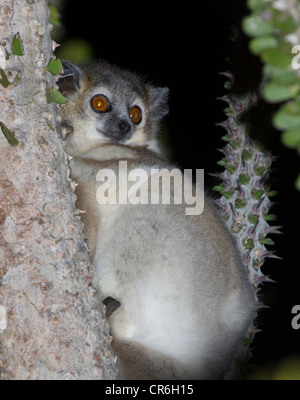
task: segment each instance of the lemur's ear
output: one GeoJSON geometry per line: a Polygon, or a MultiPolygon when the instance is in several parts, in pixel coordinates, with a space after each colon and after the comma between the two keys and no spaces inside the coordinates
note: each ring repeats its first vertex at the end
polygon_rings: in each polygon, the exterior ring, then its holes
{"type": "Polygon", "coordinates": [[[71,95],[77,91],[80,87],[81,81],[81,71],[77,66],[72,64],[68,61],[62,60],[63,69],[63,73],[62,74],[59,78],[57,82],[57,83],[59,87],[59,91],[66,97],[70,96],[71,95]]]}
{"type": "Polygon", "coordinates": [[[153,119],[157,119],[157,120],[161,118],[168,113],[169,109],[168,102],[169,90],[167,87],[161,88],[163,87],[150,87],[150,94],[151,104],[150,115],[153,119]]]}

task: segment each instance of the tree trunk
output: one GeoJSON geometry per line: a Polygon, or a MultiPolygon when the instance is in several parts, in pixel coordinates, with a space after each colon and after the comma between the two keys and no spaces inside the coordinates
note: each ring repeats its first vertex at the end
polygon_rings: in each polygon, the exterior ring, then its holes
{"type": "Polygon", "coordinates": [[[60,119],[58,105],[46,101],[46,87],[55,87],[55,78],[45,68],[53,55],[48,7],[45,0],[0,0],[0,66],[1,70],[0,123],[3,133],[13,132],[19,143],[14,148],[0,130],[0,349],[0,379],[113,379],[116,375],[114,359],[110,351],[110,340],[108,326],[100,305],[94,283],[93,269],[89,262],[87,249],[82,232],[82,224],[74,206],[74,197],[65,156],[58,136],[60,119]],[[23,47],[23,56],[18,49],[20,42],[23,47]]]}

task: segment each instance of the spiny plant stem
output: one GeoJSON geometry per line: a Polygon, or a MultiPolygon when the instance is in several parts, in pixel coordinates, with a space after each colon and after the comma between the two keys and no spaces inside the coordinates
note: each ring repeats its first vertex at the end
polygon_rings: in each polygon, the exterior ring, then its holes
{"type": "MultiPolygon", "coordinates": [[[[268,250],[265,246],[274,245],[274,241],[266,236],[271,233],[280,233],[277,226],[269,226],[268,221],[273,221],[277,217],[273,214],[268,214],[272,205],[271,198],[277,193],[269,189],[269,173],[273,158],[271,152],[265,149],[262,144],[252,138],[246,123],[242,122],[241,117],[258,100],[258,94],[254,93],[238,96],[231,93],[222,98],[228,105],[224,111],[228,119],[220,124],[227,132],[222,138],[226,143],[225,147],[220,150],[223,156],[218,164],[224,167],[224,171],[217,174],[222,183],[212,188],[221,194],[215,202],[219,206],[221,215],[229,230],[235,238],[240,251],[243,264],[248,269],[249,275],[258,304],[258,308],[263,306],[257,295],[263,282],[273,282],[270,278],[262,273],[261,267],[267,257],[278,258],[273,251],[268,250]]],[[[231,372],[232,377],[242,372],[251,355],[250,345],[258,329],[252,324],[249,328],[244,344],[240,347],[237,362],[237,370],[231,372]]],[[[231,74],[226,75],[232,79],[231,74]]]]}

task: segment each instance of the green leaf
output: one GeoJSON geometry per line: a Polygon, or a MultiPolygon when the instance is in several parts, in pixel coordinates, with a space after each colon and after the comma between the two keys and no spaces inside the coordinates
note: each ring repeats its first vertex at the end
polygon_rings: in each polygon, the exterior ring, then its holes
{"type": "Polygon", "coordinates": [[[249,47],[252,52],[253,53],[257,55],[263,51],[264,50],[271,48],[275,48],[277,45],[277,41],[274,36],[270,35],[264,35],[266,36],[261,36],[254,39],[250,41],[249,46],[249,47]]]}
{"type": "Polygon", "coordinates": [[[248,0],[247,3],[248,8],[253,11],[260,11],[264,8],[266,4],[265,0],[248,0]]]}
{"type": "Polygon", "coordinates": [[[249,160],[250,159],[252,155],[250,151],[246,150],[243,150],[242,155],[242,159],[247,160],[249,160]]]}
{"type": "Polygon", "coordinates": [[[48,85],[50,84],[47,84],[46,89],[46,95],[47,103],[49,103],[49,104],[53,102],[53,94],[50,86],[48,85]]]}
{"type": "Polygon", "coordinates": [[[274,245],[275,243],[272,239],[268,238],[264,238],[266,239],[261,239],[259,240],[260,244],[265,245],[265,244],[268,245],[274,245]]]}
{"type": "Polygon", "coordinates": [[[227,199],[231,198],[232,197],[232,193],[225,191],[223,191],[221,192],[222,196],[223,196],[227,199]]]}
{"type": "Polygon", "coordinates": [[[224,110],[224,113],[227,114],[232,114],[231,109],[230,107],[226,107],[224,110]]]}
{"type": "Polygon", "coordinates": [[[231,90],[233,86],[231,81],[226,81],[224,84],[224,88],[228,90],[229,92],[231,90]]]}
{"type": "Polygon", "coordinates": [[[12,46],[12,53],[19,56],[23,56],[24,54],[22,44],[19,33],[18,33],[13,37],[12,46]]]}
{"type": "Polygon", "coordinates": [[[266,49],[261,52],[261,56],[264,62],[278,67],[286,67],[291,65],[292,60],[293,56],[291,54],[287,54],[283,52],[280,48],[270,48],[266,49]]]}
{"type": "Polygon", "coordinates": [[[19,142],[15,137],[13,133],[9,130],[3,122],[0,122],[1,129],[4,135],[8,141],[12,146],[16,146],[20,143],[19,142]]]}
{"type": "Polygon", "coordinates": [[[244,174],[240,174],[239,176],[239,180],[242,185],[247,184],[249,180],[248,176],[244,174]]]}
{"type": "Polygon", "coordinates": [[[221,137],[221,141],[222,140],[226,142],[229,142],[230,139],[229,139],[228,135],[225,135],[221,137]]]}
{"type": "Polygon", "coordinates": [[[266,215],[263,217],[265,221],[275,221],[277,220],[277,216],[274,214],[270,214],[266,215]]]}
{"type": "Polygon", "coordinates": [[[57,8],[57,7],[52,4],[49,4],[50,14],[50,23],[51,23],[56,26],[60,26],[61,25],[60,20],[60,14],[57,8]]]}
{"type": "Polygon", "coordinates": [[[253,248],[254,244],[254,240],[252,239],[247,239],[247,241],[245,241],[244,246],[245,248],[250,250],[251,249],[253,248]]]}
{"type": "Polygon", "coordinates": [[[287,147],[291,148],[295,148],[299,145],[300,141],[300,127],[293,129],[283,132],[281,136],[281,140],[283,144],[287,147]]]}
{"type": "Polygon", "coordinates": [[[56,75],[62,70],[62,64],[60,60],[61,59],[54,60],[51,58],[49,62],[47,68],[46,66],[46,70],[50,72],[51,74],[56,75]]]}
{"type": "Polygon", "coordinates": [[[297,84],[290,86],[284,86],[277,83],[273,81],[271,81],[264,87],[263,91],[263,95],[266,100],[272,103],[274,103],[284,101],[295,97],[298,93],[300,87],[298,82],[297,84]]]}
{"type": "Polygon", "coordinates": [[[276,112],[272,120],[273,124],[277,129],[282,130],[290,130],[295,128],[300,127],[300,113],[297,115],[295,115],[285,111],[286,109],[287,108],[283,107],[278,111],[276,112]]]}
{"type": "Polygon", "coordinates": [[[246,201],[242,199],[239,199],[239,198],[235,200],[235,207],[239,209],[243,208],[244,206],[245,208],[246,202],[246,201]]]}
{"type": "Polygon", "coordinates": [[[291,101],[291,102],[284,104],[281,108],[281,110],[285,111],[285,112],[290,114],[293,115],[300,115],[300,101],[291,101]]]}
{"type": "Polygon", "coordinates": [[[225,189],[224,184],[219,184],[221,185],[217,185],[212,188],[212,190],[219,192],[223,191],[225,189]]]}
{"type": "Polygon", "coordinates": [[[295,71],[292,67],[286,68],[284,68],[276,66],[270,64],[266,64],[263,69],[266,76],[280,84],[287,85],[291,85],[296,83],[299,81],[299,77],[297,75],[295,71]]]}
{"type": "Polygon", "coordinates": [[[258,141],[254,143],[255,148],[259,151],[261,152],[265,152],[266,150],[266,145],[261,142],[258,142],[258,141]]]}
{"type": "Polygon", "coordinates": [[[264,35],[268,35],[272,33],[274,29],[270,22],[263,20],[263,18],[258,14],[251,15],[246,17],[242,20],[242,25],[244,32],[250,36],[255,36],[253,37],[264,35]]]}
{"type": "Polygon", "coordinates": [[[57,89],[53,87],[52,89],[53,97],[53,101],[58,104],[64,104],[68,101],[67,100],[57,89]]]}
{"type": "Polygon", "coordinates": [[[281,34],[285,34],[294,33],[294,32],[297,28],[297,24],[291,15],[288,15],[288,13],[283,12],[280,10],[273,10],[273,19],[272,19],[274,27],[277,31],[279,30],[281,34]]]}
{"type": "Polygon", "coordinates": [[[230,144],[233,149],[237,149],[239,147],[239,143],[232,141],[230,141],[230,144]]]}
{"type": "Polygon", "coordinates": [[[0,68],[1,81],[0,79],[0,81],[3,87],[6,88],[10,85],[10,82],[9,82],[7,77],[4,71],[0,68]]]}
{"type": "Polygon", "coordinates": [[[225,167],[227,171],[231,174],[235,174],[234,173],[236,169],[236,168],[233,167],[229,165],[226,165],[225,167]]]}
{"type": "Polygon", "coordinates": [[[258,190],[252,193],[252,197],[257,200],[259,200],[263,194],[265,192],[262,190],[258,190]]]}
{"type": "Polygon", "coordinates": [[[227,159],[228,158],[224,157],[216,163],[221,166],[226,166],[227,164],[227,159]]]}
{"type": "Polygon", "coordinates": [[[261,176],[262,176],[265,171],[265,169],[262,165],[261,167],[255,165],[254,164],[253,169],[256,175],[261,176]]]}
{"type": "Polygon", "coordinates": [[[54,102],[58,104],[64,104],[68,101],[67,100],[55,87],[50,88],[49,84],[47,84],[46,89],[46,95],[47,103],[51,103],[54,102]]]}
{"type": "Polygon", "coordinates": [[[255,224],[258,222],[259,216],[256,214],[251,214],[248,218],[248,219],[250,223],[255,224]]]}
{"type": "Polygon", "coordinates": [[[278,195],[278,192],[276,190],[272,190],[272,191],[267,192],[267,196],[270,197],[274,197],[278,195]]]}

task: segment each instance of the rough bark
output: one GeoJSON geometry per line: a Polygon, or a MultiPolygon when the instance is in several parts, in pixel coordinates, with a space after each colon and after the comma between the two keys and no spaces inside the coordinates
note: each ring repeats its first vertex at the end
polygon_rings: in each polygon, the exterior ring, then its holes
{"type": "Polygon", "coordinates": [[[14,133],[20,145],[12,147],[0,130],[0,350],[0,379],[106,379],[115,378],[115,362],[110,350],[110,338],[107,324],[99,304],[92,268],[89,262],[87,249],[81,229],[82,224],[74,206],[74,196],[65,157],[57,133],[59,129],[59,107],[54,103],[48,105],[45,94],[47,82],[51,87],[55,85],[55,78],[44,69],[53,55],[47,2],[43,0],[0,0],[0,67],[12,84],[6,87],[0,86],[0,121],[14,133]],[[6,51],[10,52],[13,38],[17,32],[23,44],[24,56],[13,55],[6,59],[6,51]]]}

